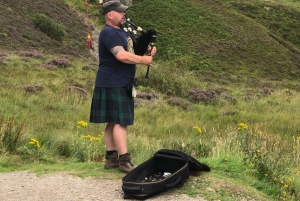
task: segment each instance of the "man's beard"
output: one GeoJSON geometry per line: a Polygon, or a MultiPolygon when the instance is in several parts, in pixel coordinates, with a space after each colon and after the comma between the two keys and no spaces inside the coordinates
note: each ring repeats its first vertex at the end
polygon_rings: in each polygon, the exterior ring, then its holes
{"type": "Polygon", "coordinates": [[[123,26],[125,22],[123,18],[118,24],[120,27],[124,27],[123,26]]]}
{"type": "Polygon", "coordinates": [[[122,28],[124,23],[126,22],[122,19],[123,20],[117,21],[114,22],[114,23],[116,27],[118,27],[122,28]]]}

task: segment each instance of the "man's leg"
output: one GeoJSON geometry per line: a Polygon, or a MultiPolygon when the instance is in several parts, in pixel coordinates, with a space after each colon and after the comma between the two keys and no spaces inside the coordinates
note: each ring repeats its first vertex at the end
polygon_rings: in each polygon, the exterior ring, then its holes
{"type": "Polygon", "coordinates": [[[104,138],[107,152],[108,151],[111,151],[116,150],[116,146],[114,142],[113,136],[114,124],[112,123],[107,123],[104,134],[104,138]]]}
{"type": "Polygon", "coordinates": [[[127,153],[127,126],[122,126],[119,124],[115,124],[113,128],[113,140],[116,147],[118,151],[119,155],[122,155],[127,153]]]}
{"type": "Polygon", "coordinates": [[[106,150],[109,151],[118,150],[119,155],[122,155],[127,153],[127,126],[122,126],[119,124],[108,123],[105,129],[104,135],[106,147],[106,150]]]}
{"type": "Polygon", "coordinates": [[[104,134],[104,138],[106,147],[106,153],[105,157],[106,159],[104,168],[107,169],[115,168],[119,167],[118,153],[116,149],[116,146],[113,139],[113,134],[114,124],[110,123],[107,123],[104,134]]]}
{"type": "Polygon", "coordinates": [[[119,155],[119,169],[122,171],[127,173],[131,171],[136,167],[132,161],[129,153],[127,153],[127,126],[122,126],[118,124],[115,124],[114,127],[113,132],[113,136],[114,142],[117,148],[119,155]]]}
{"type": "Polygon", "coordinates": [[[131,159],[130,154],[127,153],[127,126],[121,126],[120,124],[116,124],[108,123],[105,129],[105,140],[107,153],[111,152],[116,149],[117,149],[118,152],[120,157],[119,159],[114,156],[118,157],[116,152],[112,155],[110,156],[106,155],[106,159],[105,168],[114,168],[117,166],[116,164],[117,160],[118,160],[118,166],[120,170],[127,173],[134,169],[136,167],[133,163],[131,159]]]}

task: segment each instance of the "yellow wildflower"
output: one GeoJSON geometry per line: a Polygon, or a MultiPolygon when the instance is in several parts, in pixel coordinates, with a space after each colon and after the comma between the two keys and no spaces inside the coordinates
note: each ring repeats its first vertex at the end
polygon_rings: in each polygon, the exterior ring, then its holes
{"type": "Polygon", "coordinates": [[[87,127],[88,125],[88,123],[82,120],[81,121],[77,121],[77,123],[83,127],[87,127]]]}
{"type": "Polygon", "coordinates": [[[97,142],[101,141],[101,138],[95,138],[94,140],[97,142]]]}
{"type": "Polygon", "coordinates": [[[29,144],[34,145],[37,147],[35,148],[40,148],[40,144],[39,141],[34,138],[31,138],[31,142],[30,140],[29,144]]]}
{"type": "Polygon", "coordinates": [[[258,149],[258,150],[255,151],[258,153],[262,152],[258,149]]]}
{"type": "Polygon", "coordinates": [[[40,148],[40,143],[38,141],[36,144],[37,148],[40,148]]]}
{"type": "Polygon", "coordinates": [[[79,138],[90,140],[88,141],[100,142],[103,137],[104,136],[97,135],[101,137],[96,137],[92,136],[89,134],[87,135],[83,135],[79,138]]]}
{"type": "Polygon", "coordinates": [[[31,141],[34,142],[38,142],[35,138],[31,138],[31,141]]]}
{"type": "Polygon", "coordinates": [[[248,125],[244,123],[239,123],[238,131],[239,130],[248,129],[248,125]]]}
{"type": "Polygon", "coordinates": [[[265,177],[268,177],[268,174],[265,174],[265,177]]]}
{"type": "Polygon", "coordinates": [[[195,129],[200,133],[202,133],[202,129],[198,126],[194,126],[193,128],[195,129]]]}
{"type": "Polygon", "coordinates": [[[292,182],[293,181],[292,178],[287,179],[290,181],[288,182],[292,182]]]}

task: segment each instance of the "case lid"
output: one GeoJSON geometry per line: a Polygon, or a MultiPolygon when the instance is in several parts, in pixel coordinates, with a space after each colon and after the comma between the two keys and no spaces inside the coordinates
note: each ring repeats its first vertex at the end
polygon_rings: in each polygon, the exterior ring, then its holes
{"type": "Polygon", "coordinates": [[[209,166],[198,161],[198,160],[191,156],[181,151],[176,150],[162,149],[158,151],[154,154],[162,154],[172,156],[179,156],[183,158],[188,164],[189,166],[189,170],[192,171],[207,171],[209,172],[211,170],[209,166]]]}

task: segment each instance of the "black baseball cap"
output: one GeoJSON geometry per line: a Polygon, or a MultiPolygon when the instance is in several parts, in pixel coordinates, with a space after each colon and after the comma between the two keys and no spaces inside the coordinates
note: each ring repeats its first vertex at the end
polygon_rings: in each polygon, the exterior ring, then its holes
{"type": "Polygon", "coordinates": [[[103,4],[102,9],[102,15],[104,15],[111,11],[115,11],[120,13],[126,11],[128,8],[129,7],[122,4],[118,1],[114,0],[110,1],[109,1],[103,4]]]}

